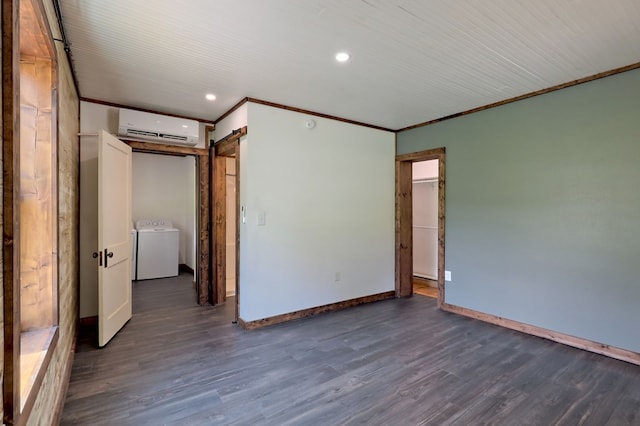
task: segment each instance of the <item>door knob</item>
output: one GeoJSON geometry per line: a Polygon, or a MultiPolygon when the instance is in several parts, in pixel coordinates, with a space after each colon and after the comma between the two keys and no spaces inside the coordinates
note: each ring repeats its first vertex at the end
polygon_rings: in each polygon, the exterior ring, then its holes
{"type": "Polygon", "coordinates": [[[92,256],[94,259],[99,257],[99,266],[102,266],[102,252],[94,252],[93,251],[92,256]]]}
{"type": "Polygon", "coordinates": [[[112,258],[114,254],[113,252],[109,252],[108,249],[105,249],[104,252],[105,255],[104,260],[104,267],[107,268],[108,266],[108,258],[112,258]]]}

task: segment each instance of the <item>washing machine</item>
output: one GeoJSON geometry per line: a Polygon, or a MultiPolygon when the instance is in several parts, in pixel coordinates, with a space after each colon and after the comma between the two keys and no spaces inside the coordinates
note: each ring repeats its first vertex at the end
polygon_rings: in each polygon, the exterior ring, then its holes
{"type": "Polygon", "coordinates": [[[131,279],[132,281],[137,279],[136,276],[136,272],[137,244],[137,232],[134,226],[131,231],[131,245],[132,249],[131,256],[131,266],[132,264],[131,279]]]}
{"type": "Polygon", "coordinates": [[[137,239],[137,280],[151,279],[178,276],[179,229],[174,228],[170,220],[162,219],[146,219],[136,221],[137,239]]]}

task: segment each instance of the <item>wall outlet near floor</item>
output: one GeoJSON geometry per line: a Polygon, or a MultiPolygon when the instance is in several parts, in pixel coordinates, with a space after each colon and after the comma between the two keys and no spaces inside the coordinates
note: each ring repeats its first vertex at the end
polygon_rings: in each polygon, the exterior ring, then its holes
{"type": "Polygon", "coordinates": [[[450,282],[451,280],[451,271],[449,271],[445,270],[444,274],[444,278],[446,282],[447,281],[450,282]]]}
{"type": "Polygon", "coordinates": [[[335,272],[334,276],[334,280],[335,282],[339,282],[341,279],[341,274],[338,270],[337,272],[335,272]]]}

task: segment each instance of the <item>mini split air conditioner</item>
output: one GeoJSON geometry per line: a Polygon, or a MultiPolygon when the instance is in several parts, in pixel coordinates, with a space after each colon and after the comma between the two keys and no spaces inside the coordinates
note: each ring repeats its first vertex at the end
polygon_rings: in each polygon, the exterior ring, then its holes
{"type": "Polygon", "coordinates": [[[120,108],[119,113],[119,123],[118,136],[125,138],[138,139],[150,142],[154,142],[186,146],[195,146],[199,141],[199,123],[194,120],[173,117],[139,111],[120,108]]]}

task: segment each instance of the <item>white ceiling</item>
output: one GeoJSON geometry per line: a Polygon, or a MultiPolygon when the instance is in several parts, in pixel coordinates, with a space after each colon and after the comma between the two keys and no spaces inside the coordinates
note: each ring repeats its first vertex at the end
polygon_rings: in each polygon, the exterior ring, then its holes
{"type": "Polygon", "coordinates": [[[217,118],[246,96],[394,129],[453,114],[640,61],[640,0],[495,0],[489,1],[379,0],[60,0],[64,25],[69,41],[82,97],[212,120],[217,118]],[[339,50],[347,50],[353,58],[346,64],[337,63],[333,57],[339,50]],[[203,96],[211,91],[218,96],[215,102],[206,101],[203,96]]]}

